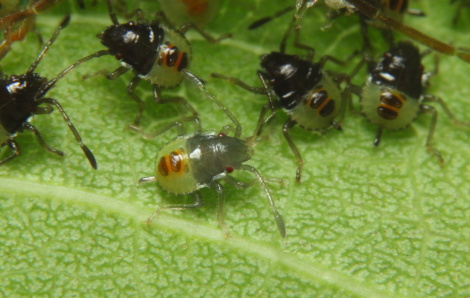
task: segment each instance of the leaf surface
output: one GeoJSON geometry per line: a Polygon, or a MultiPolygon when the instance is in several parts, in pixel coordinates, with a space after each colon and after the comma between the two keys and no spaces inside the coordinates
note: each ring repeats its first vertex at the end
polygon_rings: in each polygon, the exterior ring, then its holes
{"type": "MultiPolygon", "coordinates": [[[[469,128],[454,125],[438,105],[439,118],[434,143],[446,159],[443,167],[424,147],[430,121],[430,116],[421,115],[410,128],[397,132],[385,132],[379,149],[372,146],[375,128],[358,115],[347,115],[341,132],[332,130],[323,136],[294,127],[292,136],[304,159],[303,184],[296,184],[294,177],[296,164],[280,129],[287,118],[282,112],[264,132],[250,163],[268,178],[283,179],[284,185],[270,179],[269,187],[286,223],[288,238],[280,239],[262,189],[258,185],[242,191],[226,185],[225,221],[233,237],[225,241],[216,219],[216,194],[208,189],[201,190],[206,205],[199,210],[163,212],[148,226],[145,221],[160,203],[189,202],[189,198],[167,195],[154,184],[136,186],[139,178],[153,175],[157,150],[177,135],[175,129],[151,141],[125,128],[134,118],[137,108],[125,91],[132,77],[130,73],[110,82],[100,75],[83,81],[81,76],[103,70],[112,71],[119,66],[113,57],[107,56],[86,63],[60,81],[48,95],[61,103],[98,161],[98,171],[92,170],[58,112],[36,116],[33,122],[50,146],[65,151],[64,159],[42,149],[31,134],[25,132],[17,137],[23,155],[0,168],[0,269],[0,292],[4,295],[78,295],[245,296],[249,295],[351,297],[469,296],[470,210],[470,167],[469,128]]],[[[239,117],[246,137],[252,133],[260,110],[266,99],[225,82],[210,78],[210,72],[216,72],[239,78],[254,86],[261,86],[256,74],[260,55],[277,49],[289,17],[279,18],[254,31],[245,30],[252,21],[284,7],[286,1],[225,1],[219,15],[207,28],[214,35],[232,32],[234,37],[218,45],[210,45],[194,32],[187,35],[193,46],[192,72],[207,81],[207,87],[239,117]]],[[[43,75],[51,78],[76,60],[103,48],[95,35],[111,24],[105,7],[101,4],[83,11],[75,10],[69,27],[63,31],[37,69],[43,75]]],[[[344,59],[361,46],[357,18],[353,16],[336,19],[328,31],[319,30],[325,22],[323,9],[317,8],[306,13],[301,41],[316,48],[316,59],[327,54],[344,59]]],[[[470,66],[453,57],[440,57],[439,74],[432,78],[428,92],[442,97],[458,119],[467,119],[470,113],[468,76],[470,66]]],[[[422,2],[412,4],[426,11],[426,18],[406,17],[405,22],[437,38],[462,46],[470,46],[470,36],[466,33],[470,20],[462,18],[455,27],[451,23],[456,5],[422,2]]],[[[230,122],[225,115],[188,83],[173,90],[164,90],[162,94],[186,96],[199,112],[204,129],[216,131],[230,122]]],[[[150,132],[178,118],[185,110],[174,105],[154,105],[150,85],[143,81],[135,91],[147,104],[141,127],[150,132]]],[[[39,51],[35,34],[29,34],[25,41],[15,43],[13,49],[1,63],[5,74],[24,73],[39,51]]],[[[68,7],[58,7],[36,18],[44,39],[48,39],[68,7]]],[[[370,28],[378,52],[385,51],[380,34],[370,28]]],[[[328,68],[349,73],[359,59],[355,57],[346,68],[328,64],[328,68]]],[[[426,69],[433,69],[433,54],[424,58],[426,69]]],[[[366,75],[362,71],[353,80],[361,85],[366,75]]],[[[289,43],[288,52],[304,54],[289,43]]],[[[144,11],[151,11],[152,5],[144,2],[144,11]]]]}

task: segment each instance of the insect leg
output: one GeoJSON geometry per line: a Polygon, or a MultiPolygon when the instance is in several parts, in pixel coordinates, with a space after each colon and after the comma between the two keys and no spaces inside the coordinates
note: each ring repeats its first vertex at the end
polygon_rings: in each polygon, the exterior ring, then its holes
{"type": "Polygon", "coordinates": [[[315,49],[312,47],[307,45],[300,42],[300,31],[301,27],[299,26],[298,25],[295,29],[294,42],[294,46],[300,49],[306,50],[307,51],[307,55],[305,59],[309,61],[313,61],[315,53],[315,49]]]}
{"type": "Polygon", "coordinates": [[[230,233],[229,233],[224,221],[224,205],[225,199],[223,191],[223,187],[220,183],[214,182],[213,182],[211,186],[217,193],[217,203],[218,201],[217,208],[217,218],[219,225],[223,231],[226,239],[231,237],[230,233]]]}
{"type": "Polygon", "coordinates": [[[221,109],[226,115],[235,125],[236,129],[235,130],[235,137],[239,138],[241,136],[242,128],[239,122],[232,112],[208,90],[206,89],[202,80],[192,73],[185,69],[181,71],[183,73],[185,78],[186,78],[195,85],[198,89],[204,93],[206,97],[207,97],[221,109]]]}
{"type": "Polygon", "coordinates": [[[453,113],[448,107],[445,103],[440,97],[431,95],[425,95],[423,101],[424,102],[435,102],[439,104],[442,108],[444,111],[455,125],[470,126],[470,122],[460,121],[462,120],[457,119],[453,113]]]}
{"type": "Polygon", "coordinates": [[[381,137],[383,130],[383,128],[382,127],[378,127],[374,141],[374,143],[373,143],[375,147],[378,147],[380,143],[381,137]]]}
{"type": "Polygon", "coordinates": [[[270,109],[272,109],[271,106],[270,102],[267,102],[263,107],[260,113],[260,115],[258,119],[258,122],[252,137],[250,139],[254,141],[261,133],[262,132],[262,128],[268,124],[273,120],[277,113],[275,109],[272,114],[265,118],[266,112],[270,109]]]}
{"type": "Polygon", "coordinates": [[[210,43],[215,44],[225,39],[233,37],[231,33],[229,33],[223,34],[216,38],[215,38],[202,29],[197,26],[196,24],[192,23],[186,23],[181,26],[176,30],[183,35],[190,29],[194,29],[196,31],[205,39],[210,43]]]}
{"type": "Polygon", "coordinates": [[[296,171],[296,178],[297,182],[301,183],[301,174],[303,162],[303,160],[297,148],[289,134],[290,129],[294,126],[295,126],[296,122],[290,119],[288,119],[285,123],[283,127],[283,134],[289,146],[297,161],[298,165],[298,167],[296,171]]]}
{"type": "Polygon", "coordinates": [[[21,154],[18,145],[15,141],[11,140],[8,140],[6,144],[3,144],[0,148],[6,145],[13,151],[12,154],[5,158],[1,160],[0,161],[0,165],[2,165],[15,158],[21,154]]]}
{"type": "Polygon", "coordinates": [[[423,112],[427,114],[432,114],[431,124],[430,125],[428,134],[425,145],[428,151],[433,154],[438,158],[440,163],[443,164],[444,160],[440,152],[432,146],[432,142],[436,125],[437,124],[438,114],[435,108],[431,106],[427,105],[423,105],[421,106],[422,112],[423,112]]]}
{"type": "Polygon", "coordinates": [[[273,199],[267,186],[266,182],[257,169],[252,166],[246,164],[242,164],[239,170],[243,170],[251,172],[255,174],[258,181],[261,185],[265,192],[272,212],[279,231],[282,237],[285,238],[286,236],[286,231],[284,221],[281,215],[277,210],[273,199]]]}
{"type": "Polygon", "coordinates": [[[265,88],[249,86],[249,85],[239,79],[234,77],[230,77],[217,73],[211,73],[211,76],[215,78],[222,79],[231,83],[235,84],[248,91],[257,94],[264,94],[266,93],[265,88]]]}
{"type": "Polygon", "coordinates": [[[33,133],[40,144],[43,148],[52,153],[56,154],[60,156],[64,156],[64,154],[63,152],[53,148],[49,147],[45,142],[40,133],[34,126],[29,123],[25,122],[23,125],[23,128],[33,133]]]}
{"type": "Polygon", "coordinates": [[[164,204],[160,205],[157,209],[147,220],[147,224],[150,225],[151,221],[153,220],[153,218],[163,211],[168,210],[181,210],[199,208],[203,206],[203,202],[198,192],[195,192],[191,194],[194,200],[195,201],[191,204],[164,204]]]}
{"type": "Polygon", "coordinates": [[[174,103],[179,104],[184,106],[191,112],[193,121],[194,121],[195,127],[197,132],[201,130],[201,126],[200,121],[198,117],[198,113],[190,103],[184,98],[179,96],[168,98],[162,98],[161,95],[160,89],[157,84],[153,84],[153,91],[154,101],[158,104],[174,103]]]}
{"type": "Polygon", "coordinates": [[[138,107],[138,111],[135,118],[134,122],[131,125],[134,127],[138,127],[139,125],[144,108],[144,104],[142,100],[134,93],[135,89],[140,81],[141,81],[141,77],[135,76],[131,81],[127,87],[127,92],[130,97],[137,103],[138,107]]]}
{"type": "MultiPolygon", "coordinates": [[[[72,123],[70,119],[64,110],[61,106],[55,99],[51,98],[44,98],[39,101],[45,103],[55,106],[61,114],[64,120],[73,134],[77,142],[81,148],[91,165],[94,169],[97,169],[97,164],[94,156],[90,149],[85,145],[84,145],[80,136],[78,132],[72,123]]],[[[41,141],[39,134],[36,129],[38,139],[41,141]]],[[[63,155],[63,152],[62,154],[59,155],[63,155]]]]}

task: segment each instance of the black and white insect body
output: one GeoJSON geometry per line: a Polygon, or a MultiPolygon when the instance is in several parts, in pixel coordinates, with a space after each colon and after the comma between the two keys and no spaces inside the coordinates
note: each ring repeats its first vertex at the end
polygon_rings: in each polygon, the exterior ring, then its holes
{"type": "MultiPolygon", "coordinates": [[[[257,170],[258,169],[244,163],[251,159],[253,152],[251,145],[247,140],[241,138],[241,126],[231,112],[219,101],[212,96],[209,96],[227,115],[234,123],[236,127],[234,136],[229,136],[222,130],[219,134],[198,131],[191,134],[186,134],[182,130],[182,134],[166,145],[157,153],[155,168],[155,176],[142,178],[138,182],[155,182],[165,191],[174,195],[191,195],[194,203],[186,204],[179,204],[163,205],[148,219],[149,223],[153,217],[164,210],[182,210],[202,207],[203,203],[198,190],[202,188],[211,188],[217,192],[218,204],[217,218],[220,226],[223,230],[226,237],[230,236],[225,224],[223,211],[224,201],[223,186],[218,181],[223,181],[240,189],[246,188],[258,182],[264,190],[282,238],[286,236],[285,226],[282,217],[276,208],[265,180],[257,170]],[[247,182],[241,181],[230,175],[233,171],[247,171],[253,173],[257,178],[247,182]]],[[[162,129],[156,134],[152,138],[175,126],[176,122],[162,129]]]]}
{"type": "Polygon", "coordinates": [[[25,74],[17,75],[6,77],[0,79],[0,147],[8,146],[13,152],[10,156],[0,160],[1,165],[11,160],[20,154],[19,147],[15,140],[17,134],[26,130],[34,133],[40,144],[48,151],[62,156],[63,153],[46,145],[38,130],[30,123],[34,115],[39,114],[49,114],[53,111],[52,106],[54,106],[58,109],[93,168],[98,168],[92,152],[83,143],[80,136],[67,115],[61,106],[55,99],[45,97],[46,93],[55,85],[57,81],[77,66],[71,65],[59,74],[56,78],[49,80],[39,74],[34,72],[39,63],[57,37],[61,29],[68,25],[70,17],[66,17],[61,23],[41,52],[25,74]]]}
{"type": "Polygon", "coordinates": [[[277,52],[272,52],[261,57],[261,62],[262,74],[266,81],[269,88],[273,90],[279,101],[279,107],[283,109],[290,117],[289,122],[293,122],[306,130],[310,130],[323,132],[332,127],[339,127],[335,120],[339,115],[344,104],[340,88],[335,80],[335,78],[323,70],[324,61],[316,63],[301,58],[295,55],[289,55],[277,52]]]}
{"type": "MultiPolygon", "coordinates": [[[[433,115],[426,143],[428,150],[439,158],[442,164],[443,159],[439,151],[432,147],[432,140],[437,120],[437,112],[432,106],[425,104],[428,102],[436,102],[440,104],[444,110],[454,122],[458,122],[442,100],[442,99],[436,96],[425,94],[425,87],[427,83],[427,78],[433,73],[423,73],[424,68],[421,63],[421,55],[417,47],[409,42],[400,42],[383,55],[379,62],[370,70],[370,74],[365,85],[362,89],[360,96],[361,113],[373,124],[379,126],[374,143],[375,147],[379,145],[383,129],[394,131],[401,130],[411,125],[420,113],[427,113],[433,115]]],[[[467,122],[462,124],[469,125],[467,122]]]]}
{"type": "Polygon", "coordinates": [[[133,92],[141,80],[149,81],[153,87],[154,100],[158,103],[166,103],[171,102],[185,105],[196,119],[197,113],[191,105],[182,97],[166,98],[161,98],[161,88],[173,88],[179,85],[185,77],[198,85],[201,81],[188,71],[191,60],[191,47],[184,35],[191,28],[196,30],[205,38],[213,44],[230,35],[223,35],[219,39],[215,39],[189,22],[177,29],[158,21],[166,20],[165,16],[160,13],[160,19],[149,22],[141,17],[141,12],[138,13],[138,20],[120,24],[117,19],[115,12],[112,10],[111,1],[107,0],[109,14],[113,24],[98,35],[102,43],[108,49],[97,52],[83,59],[87,59],[108,55],[114,55],[121,63],[120,67],[107,75],[107,79],[115,79],[130,70],[134,71],[135,75],[127,88],[128,95],[138,104],[138,112],[131,127],[138,127],[144,108],[143,101],[133,92]]]}
{"type": "Polygon", "coordinates": [[[164,88],[171,88],[180,84],[183,79],[183,74],[181,71],[189,67],[189,63],[191,59],[191,49],[189,43],[183,35],[168,27],[162,26],[155,22],[149,24],[130,21],[125,24],[116,24],[109,27],[99,35],[102,44],[106,46],[111,54],[121,61],[122,66],[126,69],[133,69],[139,78],[146,80],[157,86],[164,88]]]}
{"type": "Polygon", "coordinates": [[[296,178],[300,183],[303,160],[296,146],[289,135],[289,131],[293,126],[298,125],[304,129],[323,133],[332,128],[341,129],[339,122],[343,119],[346,102],[339,84],[342,80],[347,79],[345,75],[332,75],[323,69],[325,62],[329,60],[339,63],[343,62],[329,56],[324,56],[317,63],[312,62],[314,50],[310,49],[307,59],[303,59],[295,55],[290,55],[280,52],[274,52],[261,56],[261,69],[258,75],[263,84],[263,88],[249,86],[240,80],[219,74],[212,74],[213,77],[221,78],[236,84],[250,92],[269,95],[270,100],[264,106],[260,115],[255,135],[259,134],[265,122],[270,122],[264,118],[270,108],[275,112],[266,119],[274,117],[276,110],[281,109],[289,116],[283,127],[283,134],[298,163],[296,178]],[[275,94],[277,100],[271,100],[271,91],[275,94]]]}
{"type": "Polygon", "coordinates": [[[410,43],[404,42],[398,44],[384,55],[374,68],[370,72],[367,82],[362,91],[361,100],[361,111],[370,122],[383,128],[389,130],[400,130],[409,126],[416,118],[420,110],[420,99],[424,88],[422,83],[423,75],[423,67],[421,64],[421,57],[418,49],[410,43]],[[380,99],[380,103],[377,103],[377,99],[380,99]]]}

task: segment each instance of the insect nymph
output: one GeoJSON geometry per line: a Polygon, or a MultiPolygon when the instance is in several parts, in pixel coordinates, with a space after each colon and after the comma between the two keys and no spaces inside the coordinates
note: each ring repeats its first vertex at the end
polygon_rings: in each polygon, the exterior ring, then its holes
{"type": "MultiPolygon", "coordinates": [[[[418,115],[422,113],[432,114],[432,118],[426,143],[427,149],[437,157],[442,164],[444,161],[439,151],[432,146],[432,141],[435,128],[437,121],[437,111],[431,106],[425,103],[436,102],[440,104],[448,115],[454,122],[458,122],[442,100],[441,98],[433,95],[425,94],[425,87],[427,79],[430,75],[423,72],[424,68],[421,63],[421,55],[417,47],[409,42],[400,42],[386,52],[376,65],[370,66],[370,74],[365,85],[360,92],[354,92],[360,94],[361,113],[373,124],[378,126],[377,132],[374,143],[375,147],[379,145],[383,129],[395,131],[403,129],[411,125],[418,115]]],[[[462,124],[469,125],[467,122],[462,124]]]]}
{"type": "MultiPolygon", "coordinates": [[[[277,110],[282,109],[289,117],[282,127],[283,134],[297,161],[296,180],[300,183],[303,164],[303,160],[289,133],[292,128],[297,125],[306,130],[323,133],[332,128],[341,129],[340,122],[344,115],[346,101],[344,100],[343,93],[339,85],[341,81],[346,79],[346,75],[334,75],[324,70],[324,64],[328,61],[343,63],[330,56],[322,56],[318,62],[313,62],[314,50],[303,44],[304,49],[308,47],[309,51],[306,58],[302,58],[296,55],[289,55],[282,52],[273,52],[261,56],[261,70],[257,73],[264,87],[252,87],[236,78],[229,77],[219,74],[212,74],[213,77],[221,78],[238,85],[251,92],[261,94],[267,94],[270,99],[264,106],[260,114],[256,133],[260,132],[265,122],[264,118],[269,109],[273,109],[274,113],[268,117],[273,117],[277,110]],[[271,93],[275,93],[276,99],[271,100],[271,93]]],[[[296,31],[296,45],[298,42],[298,31],[296,31]]]]}
{"type": "MultiPolygon", "coordinates": [[[[165,20],[165,15],[160,15],[159,19],[150,22],[144,19],[140,12],[136,21],[130,21],[126,23],[120,24],[115,13],[112,9],[111,0],[107,0],[109,15],[113,24],[101,32],[98,36],[102,44],[109,49],[101,50],[82,59],[88,59],[107,55],[114,55],[120,62],[121,66],[107,75],[107,79],[116,79],[131,69],[136,74],[127,87],[127,94],[138,104],[138,111],[131,126],[135,128],[139,125],[144,108],[144,103],[134,91],[141,80],[146,80],[152,84],[155,103],[177,103],[185,105],[195,117],[197,113],[193,108],[183,97],[161,98],[161,88],[173,88],[179,85],[185,77],[190,80],[196,77],[188,71],[192,57],[190,44],[184,35],[189,29],[196,29],[204,38],[213,43],[231,36],[227,34],[215,39],[191,23],[187,23],[176,29],[159,21],[165,20]]],[[[199,83],[198,79],[195,83],[199,83]]]]}
{"type": "Polygon", "coordinates": [[[18,75],[14,75],[0,79],[0,147],[8,146],[13,152],[10,156],[0,160],[1,165],[11,160],[19,155],[20,151],[18,145],[14,139],[20,133],[26,130],[32,132],[36,137],[41,146],[50,152],[61,156],[65,155],[60,151],[50,147],[46,144],[39,132],[30,122],[33,116],[37,114],[49,114],[53,111],[52,106],[54,106],[58,109],[93,168],[98,168],[95,159],[91,151],[83,143],[80,136],[67,115],[59,103],[55,99],[45,97],[46,93],[55,85],[57,81],[78,65],[78,64],[71,65],[59,74],[56,78],[49,80],[39,74],[34,72],[39,63],[59,34],[60,30],[68,25],[70,18],[68,15],[61,23],[51,38],[46,44],[36,59],[25,74],[18,75]]]}
{"type": "MultiPolygon", "coordinates": [[[[218,181],[223,181],[240,189],[249,187],[258,182],[264,190],[269,203],[270,208],[282,237],[286,236],[285,226],[281,215],[277,210],[265,180],[255,167],[245,164],[251,157],[253,153],[250,142],[241,138],[241,127],[238,121],[218,100],[211,96],[210,98],[217,103],[234,123],[236,127],[234,136],[228,136],[225,132],[215,133],[209,133],[198,131],[191,134],[182,134],[166,145],[157,153],[155,168],[155,176],[142,178],[138,182],[155,182],[166,192],[176,195],[191,195],[194,203],[186,204],[164,204],[147,220],[149,221],[163,210],[178,210],[198,208],[204,205],[198,189],[209,187],[216,191],[218,201],[217,216],[219,224],[223,230],[226,237],[230,236],[224,222],[224,199],[223,186],[218,181]],[[229,174],[238,170],[251,172],[257,177],[250,182],[242,182],[229,174]]],[[[160,131],[157,135],[163,133],[166,129],[160,131]]],[[[173,128],[173,124],[166,127],[173,128]]]]}

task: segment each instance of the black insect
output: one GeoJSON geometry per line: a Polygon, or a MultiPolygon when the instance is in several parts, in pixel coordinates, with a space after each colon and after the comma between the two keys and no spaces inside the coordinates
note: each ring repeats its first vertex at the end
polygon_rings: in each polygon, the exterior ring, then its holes
{"type": "Polygon", "coordinates": [[[378,126],[377,134],[373,145],[378,146],[384,129],[394,131],[401,130],[409,126],[422,113],[431,114],[432,118],[425,147],[433,154],[438,157],[440,162],[444,162],[440,152],[431,145],[437,120],[437,110],[426,103],[435,102],[440,104],[447,115],[455,122],[468,126],[470,123],[459,122],[447,107],[440,97],[425,93],[428,77],[436,72],[424,73],[424,68],[421,63],[422,56],[416,46],[409,42],[400,42],[383,55],[377,64],[370,66],[370,75],[361,90],[350,89],[360,96],[361,113],[373,124],[378,126]]]}
{"type": "Polygon", "coordinates": [[[38,130],[29,122],[35,114],[50,114],[53,110],[52,105],[58,109],[93,168],[97,169],[97,163],[91,151],[83,143],[80,136],[69,118],[57,100],[51,98],[45,97],[47,92],[56,84],[58,80],[64,76],[73,69],[77,65],[71,65],[59,74],[56,78],[49,80],[34,72],[39,63],[59,34],[62,29],[68,25],[70,18],[68,15],[60,24],[50,39],[46,44],[36,59],[29,68],[26,73],[19,75],[14,75],[0,79],[0,147],[8,146],[13,152],[10,156],[0,160],[0,165],[2,165],[18,156],[21,153],[19,147],[15,140],[16,135],[26,130],[32,132],[36,137],[41,146],[50,152],[58,155],[63,156],[63,152],[48,146],[43,139],[38,130]]]}
{"type": "Polygon", "coordinates": [[[290,129],[297,124],[304,129],[323,133],[332,128],[341,129],[339,122],[343,119],[346,102],[339,84],[347,79],[347,75],[333,75],[323,69],[325,62],[332,61],[343,65],[343,62],[330,56],[324,56],[317,62],[313,63],[314,50],[305,45],[301,45],[298,41],[298,32],[297,30],[295,46],[310,50],[305,60],[295,55],[289,55],[282,52],[274,52],[261,56],[261,71],[258,71],[258,75],[264,87],[251,87],[238,79],[218,74],[212,74],[213,77],[221,78],[236,84],[251,92],[259,94],[267,94],[270,98],[261,111],[255,136],[260,133],[263,125],[271,120],[278,109],[283,109],[289,116],[283,127],[283,134],[298,163],[296,178],[300,183],[303,160],[297,148],[289,134],[290,129]],[[269,117],[265,119],[266,114],[271,109],[275,110],[269,117]],[[277,100],[271,100],[271,91],[275,94],[277,100]]]}
{"type": "Polygon", "coordinates": [[[222,39],[229,37],[231,35],[223,35],[216,39],[189,22],[177,29],[159,23],[166,20],[164,14],[159,14],[157,20],[149,22],[143,18],[139,11],[137,22],[131,21],[120,25],[112,8],[111,1],[107,0],[109,14],[113,24],[98,35],[102,44],[109,49],[97,52],[85,58],[87,60],[105,55],[113,55],[121,62],[121,66],[107,75],[107,79],[115,79],[132,69],[135,75],[127,88],[127,93],[138,105],[138,112],[131,127],[138,127],[144,108],[143,102],[134,92],[140,80],[147,80],[152,84],[154,99],[156,103],[176,103],[185,105],[196,117],[197,113],[191,105],[183,97],[161,98],[161,88],[173,88],[180,84],[185,77],[199,86],[203,82],[188,71],[191,60],[191,47],[184,35],[189,29],[194,29],[210,42],[215,43],[222,39]]]}

